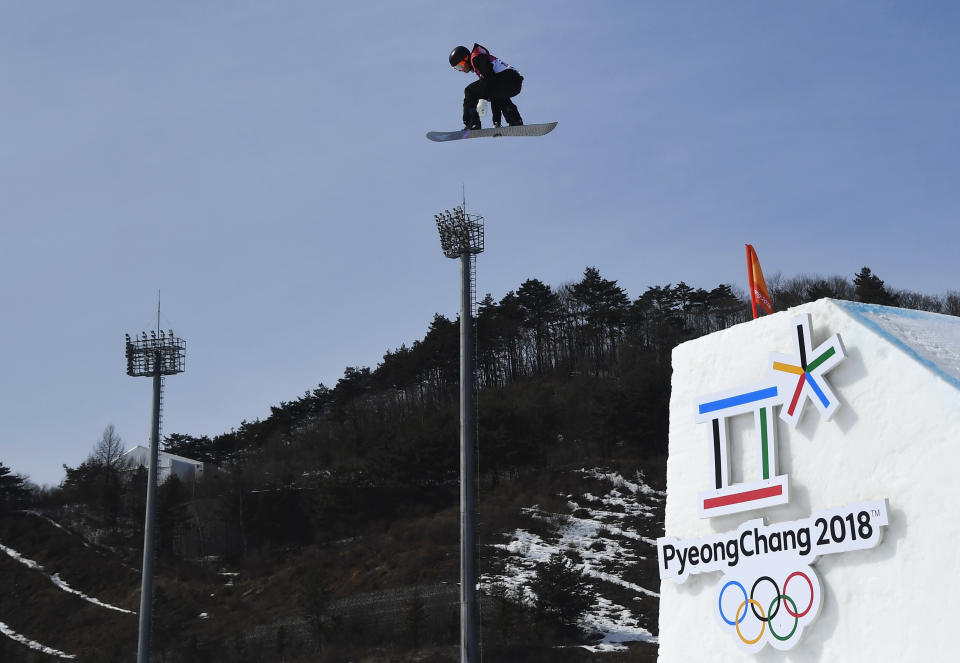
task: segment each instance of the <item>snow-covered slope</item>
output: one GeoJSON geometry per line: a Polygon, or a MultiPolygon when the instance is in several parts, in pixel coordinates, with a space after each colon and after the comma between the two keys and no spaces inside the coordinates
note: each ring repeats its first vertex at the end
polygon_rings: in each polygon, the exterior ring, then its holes
{"type": "Polygon", "coordinates": [[[896,346],[937,375],[956,387],[960,389],[960,317],[906,309],[836,300],[832,302],[849,313],[857,320],[896,346]]]}
{"type": "Polygon", "coordinates": [[[658,601],[655,539],[662,534],[664,494],[650,487],[639,473],[629,480],[614,472],[595,469],[583,469],[578,472],[589,492],[566,495],[567,513],[550,513],[536,506],[522,510],[532,523],[527,529],[519,528],[505,535],[508,540],[485,554],[492,558],[498,571],[483,575],[482,584],[487,591],[497,584],[506,587],[511,595],[531,602],[533,598],[528,586],[535,576],[537,565],[547,561],[554,553],[563,552],[592,583],[599,599],[581,620],[581,626],[595,634],[596,643],[587,647],[596,651],[622,649],[625,642],[656,642],[657,606],[658,601]]]}

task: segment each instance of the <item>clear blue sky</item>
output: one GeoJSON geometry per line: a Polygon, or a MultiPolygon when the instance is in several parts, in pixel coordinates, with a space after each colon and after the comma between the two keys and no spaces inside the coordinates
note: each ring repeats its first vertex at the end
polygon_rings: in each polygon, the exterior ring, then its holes
{"type": "Polygon", "coordinates": [[[636,297],[651,285],[684,281],[696,287],[746,286],[743,243],[754,243],[766,273],[851,275],[867,264],[890,286],[937,294],[960,288],[956,265],[960,156],[960,5],[953,2],[653,2],[451,2],[107,1],[0,0],[0,334],[0,462],[44,485],[61,481],[61,464],[79,465],[109,423],[130,447],[149,438],[151,380],[125,376],[123,334],[154,328],[157,291],[163,302],[162,324],[187,341],[187,371],[167,380],[165,431],[214,435],[269,414],[269,406],[338,380],[346,366],[375,366],[386,351],[422,337],[434,313],[457,315],[459,270],[440,251],[432,214],[458,204],[464,184],[469,209],[486,217],[486,251],[479,259],[478,289],[498,299],[530,277],[558,287],[594,265],[636,297]],[[429,143],[425,131],[459,128],[462,88],[472,79],[447,66],[452,47],[479,41],[526,76],[518,104],[527,123],[558,120],[558,129],[545,138],[429,143]]]}

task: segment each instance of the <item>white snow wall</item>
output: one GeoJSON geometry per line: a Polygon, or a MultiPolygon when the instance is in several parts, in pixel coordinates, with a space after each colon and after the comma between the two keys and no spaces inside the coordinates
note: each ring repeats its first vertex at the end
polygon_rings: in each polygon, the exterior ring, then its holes
{"type": "MultiPolygon", "coordinates": [[[[913,336],[927,347],[912,348],[865,321],[862,306],[824,299],[682,344],[674,350],[667,477],[666,535],[685,539],[732,531],[749,519],[762,517],[770,524],[809,517],[813,512],[867,500],[888,499],[889,523],[877,548],[822,556],[814,566],[823,587],[822,609],[795,647],[786,653],[767,647],[755,654],[743,652],[715,618],[714,590],[722,575],[717,572],[690,576],[683,585],[670,580],[661,581],[658,659],[664,663],[743,661],[917,661],[953,659],[956,583],[960,573],[960,516],[956,513],[960,486],[960,391],[948,373],[917,355],[932,349],[960,357],[960,320],[934,314],[903,313],[914,329],[939,330],[913,336]],[[814,348],[836,332],[841,336],[848,357],[826,375],[842,405],[828,422],[808,403],[794,432],[777,416],[778,470],[789,475],[790,503],[781,506],[707,519],[698,518],[697,493],[713,488],[713,468],[707,424],[694,423],[694,400],[698,397],[765,379],[770,352],[793,353],[793,317],[810,313],[814,348]]],[[[732,481],[757,479],[752,416],[738,416],[730,428],[732,481]]],[[[897,318],[899,310],[876,307],[866,313],[897,318]]]]}

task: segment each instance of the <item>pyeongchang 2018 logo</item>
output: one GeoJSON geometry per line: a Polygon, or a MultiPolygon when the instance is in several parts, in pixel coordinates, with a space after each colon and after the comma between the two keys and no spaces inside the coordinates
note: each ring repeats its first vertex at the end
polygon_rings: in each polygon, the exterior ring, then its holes
{"type": "MultiPolygon", "coordinates": [[[[805,628],[817,617],[822,601],[822,585],[812,566],[820,555],[874,547],[881,540],[881,527],[888,524],[886,500],[875,500],[817,512],[802,520],[766,525],[762,519],[749,520],[733,531],[687,540],[666,536],[657,540],[660,577],[682,583],[692,574],[720,571],[724,574],[715,589],[713,603],[716,620],[745,651],[756,652],[768,644],[782,651],[796,646],[805,628]]],[[[810,315],[793,318],[794,353],[790,355],[771,354],[766,381],[703,396],[695,401],[695,422],[707,424],[709,447],[712,452],[714,487],[698,494],[697,510],[702,519],[789,503],[788,475],[777,473],[777,458],[775,408],[780,408],[779,417],[794,429],[809,401],[828,420],[840,405],[825,375],[847,356],[837,333],[815,348],[812,344],[810,315]],[[752,414],[759,478],[746,482],[730,484],[728,430],[730,418],[752,414]]]]}

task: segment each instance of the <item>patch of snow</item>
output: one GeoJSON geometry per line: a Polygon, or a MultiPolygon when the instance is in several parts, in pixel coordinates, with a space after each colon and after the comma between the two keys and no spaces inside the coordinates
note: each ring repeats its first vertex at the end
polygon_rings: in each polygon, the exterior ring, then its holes
{"type": "Polygon", "coordinates": [[[602,597],[598,597],[597,608],[586,616],[583,620],[583,625],[601,632],[604,636],[601,642],[592,646],[605,648],[595,651],[611,651],[619,649],[625,649],[624,642],[639,641],[656,642],[656,638],[646,629],[641,626],[629,610],[602,597]]]}
{"type": "Polygon", "coordinates": [[[43,567],[34,561],[24,557],[20,553],[0,543],[0,549],[13,559],[16,561],[33,570],[43,571],[43,567]]]}
{"type": "Polygon", "coordinates": [[[24,645],[33,650],[38,651],[51,656],[55,656],[64,659],[75,659],[76,656],[52,648],[30,639],[18,633],[12,629],[5,623],[0,620],[0,633],[17,642],[24,645]]]}
{"type": "Polygon", "coordinates": [[[76,595],[85,600],[97,606],[127,614],[136,615],[136,612],[118,607],[101,601],[82,592],[73,588],[67,583],[60,578],[58,572],[49,577],[53,583],[64,591],[76,595]]]}
{"type": "MultiPolygon", "coordinates": [[[[22,512],[37,517],[38,517],[46,521],[50,524],[58,528],[67,533],[73,535],[70,531],[62,525],[48,516],[36,510],[30,509],[22,512]]],[[[89,548],[89,544],[84,540],[83,544],[89,548]]]]}
{"type": "Polygon", "coordinates": [[[639,493],[652,496],[655,495],[662,497],[666,495],[665,491],[657,491],[644,482],[642,473],[638,471],[636,475],[637,482],[632,482],[625,479],[616,472],[604,472],[598,469],[592,469],[588,470],[584,468],[579,471],[588,477],[610,481],[616,487],[625,487],[634,494],[639,493]]]}
{"type": "MultiPolygon", "coordinates": [[[[586,511],[592,518],[582,518],[575,516],[567,517],[569,521],[580,521],[580,534],[596,538],[602,529],[614,535],[646,543],[652,546],[656,546],[656,540],[641,535],[631,528],[625,528],[610,524],[600,519],[622,519],[627,516],[637,514],[593,510],[578,506],[586,511]]],[[[570,532],[574,537],[577,533],[571,525],[570,532]]],[[[534,513],[531,517],[537,517],[534,513]]]]}
{"type": "Polygon", "coordinates": [[[581,648],[594,653],[602,653],[609,652],[624,651],[628,649],[625,644],[619,643],[611,644],[601,643],[596,645],[582,645],[581,648]]]}
{"type": "Polygon", "coordinates": [[[59,573],[55,573],[52,575],[47,575],[43,566],[32,560],[25,557],[13,549],[0,544],[0,549],[13,559],[24,565],[28,568],[45,574],[55,586],[66,592],[73,594],[97,606],[116,611],[128,614],[137,614],[136,612],[128,610],[108,604],[75,589],[60,578],[59,573]]]}
{"type": "Polygon", "coordinates": [[[224,583],[224,587],[234,587],[234,579],[240,575],[239,572],[229,572],[222,568],[217,574],[218,575],[226,579],[226,582],[224,583]]]}

